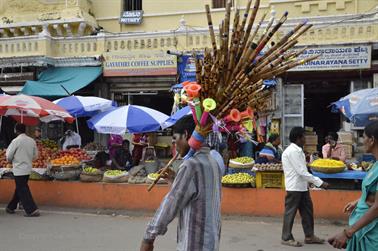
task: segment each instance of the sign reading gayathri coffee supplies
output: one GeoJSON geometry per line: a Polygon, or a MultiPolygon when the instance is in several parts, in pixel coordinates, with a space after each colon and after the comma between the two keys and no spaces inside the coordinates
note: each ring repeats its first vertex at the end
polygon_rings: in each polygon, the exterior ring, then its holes
{"type": "Polygon", "coordinates": [[[371,68],[371,53],[372,49],[370,45],[347,45],[343,46],[341,45],[339,46],[329,46],[311,47],[305,50],[304,53],[299,56],[299,58],[305,58],[311,56],[320,54],[321,56],[315,60],[306,63],[302,65],[295,67],[289,71],[319,71],[342,70],[365,69],[371,68]]]}
{"type": "Polygon", "coordinates": [[[105,61],[104,64],[104,76],[152,76],[173,75],[177,74],[177,56],[167,54],[165,51],[153,50],[132,50],[134,51],[116,52],[108,52],[104,54],[105,61]]]}

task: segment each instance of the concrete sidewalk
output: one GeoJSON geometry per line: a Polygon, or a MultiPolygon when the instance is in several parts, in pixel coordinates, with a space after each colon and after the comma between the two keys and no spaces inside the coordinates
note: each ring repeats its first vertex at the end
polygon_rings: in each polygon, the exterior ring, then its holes
{"type": "MultiPolygon", "coordinates": [[[[118,251],[122,250],[133,251],[138,251],[145,228],[151,216],[142,213],[116,212],[107,211],[106,214],[94,214],[90,211],[84,212],[52,209],[42,210],[42,216],[38,218],[25,218],[20,211],[13,215],[5,214],[4,210],[0,208],[0,250],[5,251],[69,251],[73,250],[82,251],[118,251]]],[[[221,251],[242,251],[246,250],[253,251],[276,251],[280,250],[284,251],[299,250],[313,251],[334,250],[328,245],[306,245],[301,248],[293,248],[282,246],[280,242],[281,220],[276,218],[261,218],[239,217],[232,216],[232,218],[226,217],[223,221],[221,245],[221,251]]],[[[170,226],[167,234],[156,241],[155,250],[162,251],[175,250],[176,232],[176,220],[170,226]]],[[[344,228],[328,222],[321,222],[316,225],[316,232],[321,237],[325,238],[344,228]]],[[[294,234],[298,240],[303,240],[303,234],[300,225],[296,223],[294,227],[294,234]]]]}

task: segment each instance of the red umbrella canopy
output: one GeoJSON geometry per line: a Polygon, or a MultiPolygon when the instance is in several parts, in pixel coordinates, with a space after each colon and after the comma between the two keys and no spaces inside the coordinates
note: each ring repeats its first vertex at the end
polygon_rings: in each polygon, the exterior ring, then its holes
{"type": "Polygon", "coordinates": [[[11,116],[19,122],[29,125],[35,125],[39,123],[39,121],[46,122],[57,120],[62,120],[71,123],[74,121],[74,118],[65,110],[59,106],[48,100],[39,97],[24,95],[17,95],[13,96],[0,96],[0,116],[11,116]]]}

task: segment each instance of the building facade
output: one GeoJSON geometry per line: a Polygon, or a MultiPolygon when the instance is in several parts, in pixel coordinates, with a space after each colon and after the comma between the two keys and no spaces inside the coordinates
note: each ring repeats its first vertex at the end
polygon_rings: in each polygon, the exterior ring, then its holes
{"type": "MultiPolygon", "coordinates": [[[[1,0],[0,5],[0,89],[11,92],[18,92],[26,79],[35,79],[40,71],[48,67],[81,66],[104,66],[103,76],[96,81],[94,94],[113,99],[124,105],[130,103],[146,105],[168,113],[173,102],[169,90],[171,86],[178,82],[177,69],[180,58],[166,54],[168,50],[186,54],[190,54],[193,49],[199,51],[211,46],[208,31],[204,4],[210,4],[214,24],[219,24],[225,13],[225,0],[192,0],[182,1],[158,0],[1,0]]],[[[327,105],[354,90],[374,86],[377,69],[376,62],[378,51],[378,0],[261,0],[260,9],[256,21],[266,12],[278,18],[287,10],[290,18],[272,40],[277,41],[291,28],[299,22],[306,19],[315,26],[300,38],[299,46],[309,46],[308,53],[321,53],[325,56],[318,62],[289,72],[280,77],[281,83],[277,89],[277,99],[272,101],[273,116],[281,120],[281,131],[284,136],[293,125],[312,126],[322,138],[328,131],[335,131],[340,129],[342,122],[337,114],[331,114],[327,105]],[[319,120],[322,115],[325,119],[319,120]]],[[[242,14],[248,0],[232,0],[233,8],[239,8],[242,14]]],[[[215,27],[218,41],[219,36],[215,27]]]]}

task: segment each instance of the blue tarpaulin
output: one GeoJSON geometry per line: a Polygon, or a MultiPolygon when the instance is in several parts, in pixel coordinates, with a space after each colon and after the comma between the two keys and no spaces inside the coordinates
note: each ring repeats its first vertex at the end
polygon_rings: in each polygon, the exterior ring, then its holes
{"type": "Polygon", "coordinates": [[[68,96],[77,91],[83,88],[88,85],[96,79],[102,74],[102,67],[53,67],[55,68],[50,68],[42,72],[38,77],[38,81],[27,81],[21,91],[21,93],[29,95],[45,97],[61,97],[68,96]]]}
{"type": "Polygon", "coordinates": [[[330,174],[329,174],[317,172],[313,171],[313,175],[318,177],[322,179],[350,179],[354,180],[355,179],[359,180],[363,180],[366,175],[366,172],[360,171],[354,171],[348,170],[340,173],[330,174]]]}

